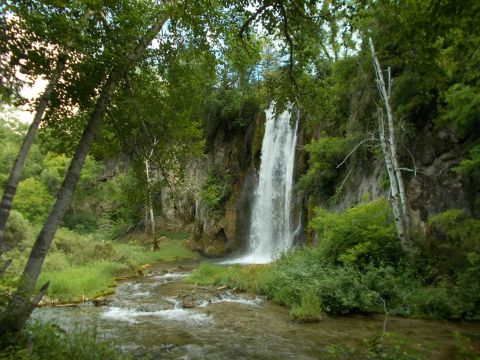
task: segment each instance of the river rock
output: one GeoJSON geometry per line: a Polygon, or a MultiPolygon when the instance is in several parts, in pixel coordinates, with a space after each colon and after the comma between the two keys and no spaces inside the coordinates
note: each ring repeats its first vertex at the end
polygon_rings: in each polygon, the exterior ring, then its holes
{"type": "Polygon", "coordinates": [[[108,304],[109,300],[107,298],[103,297],[99,297],[97,298],[92,300],[93,304],[96,306],[104,306],[108,304]]]}
{"type": "Polygon", "coordinates": [[[195,294],[179,294],[177,297],[181,303],[183,309],[184,308],[193,308],[199,305],[195,294]]]}

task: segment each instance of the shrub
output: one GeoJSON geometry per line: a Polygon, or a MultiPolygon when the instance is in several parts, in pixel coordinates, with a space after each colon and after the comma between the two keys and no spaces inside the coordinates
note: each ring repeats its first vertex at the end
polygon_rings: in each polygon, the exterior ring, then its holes
{"type": "Polygon", "coordinates": [[[13,207],[20,212],[31,222],[37,224],[42,223],[49,211],[53,201],[52,197],[48,192],[43,183],[33,178],[29,178],[19,183],[17,192],[13,202],[13,207]]]}
{"type": "Polygon", "coordinates": [[[72,264],[82,264],[88,262],[113,258],[116,254],[112,242],[95,240],[92,236],[81,235],[73,231],[61,227],[57,233],[54,240],[56,249],[65,253],[72,264]]]}
{"type": "Polygon", "coordinates": [[[50,252],[47,256],[44,263],[43,269],[46,271],[61,271],[68,267],[70,265],[68,260],[64,253],[62,252],[50,252]]]}
{"type": "Polygon", "coordinates": [[[430,236],[418,242],[417,266],[422,272],[427,282],[435,285],[429,286],[429,291],[422,295],[429,306],[421,311],[428,313],[439,313],[451,318],[480,319],[480,285],[478,281],[480,277],[480,220],[466,216],[461,210],[451,209],[429,218],[430,236]],[[437,304],[434,293],[442,291],[438,296],[443,296],[443,304],[437,304]]]}
{"type": "Polygon", "coordinates": [[[305,146],[305,150],[309,155],[309,168],[306,174],[301,177],[298,185],[300,189],[321,199],[325,200],[334,194],[335,185],[342,170],[337,168],[337,166],[347,154],[347,148],[348,142],[346,138],[333,137],[329,137],[322,133],[321,139],[305,146]]]}
{"type": "Polygon", "coordinates": [[[70,211],[64,216],[63,222],[63,226],[67,227],[70,229],[80,233],[86,234],[95,232],[97,228],[97,221],[95,216],[90,212],[82,211],[78,211],[74,212],[70,211]]]}
{"type": "Polygon", "coordinates": [[[396,264],[403,258],[401,248],[397,236],[390,207],[384,198],[367,203],[363,203],[351,208],[340,214],[334,213],[321,209],[316,209],[316,216],[311,220],[310,227],[318,234],[319,242],[317,248],[321,258],[340,264],[362,266],[372,262],[378,264],[382,263],[391,264],[396,264]]]}
{"type": "Polygon", "coordinates": [[[15,210],[11,210],[6,226],[3,241],[4,239],[4,248],[3,250],[7,251],[11,249],[16,246],[20,246],[29,238],[30,232],[30,226],[29,222],[25,219],[21,213],[15,210]]]}
{"type": "Polygon", "coordinates": [[[319,298],[313,289],[308,288],[300,293],[300,304],[292,306],[290,313],[293,319],[297,320],[301,322],[312,322],[317,321],[321,319],[320,315],[322,312],[322,307],[319,298]]]}
{"type": "Polygon", "coordinates": [[[466,217],[461,210],[452,209],[430,217],[429,222],[431,233],[431,237],[424,242],[424,257],[428,260],[431,270],[449,276],[465,272],[469,269],[479,269],[480,263],[480,220],[472,218],[466,217]]]}

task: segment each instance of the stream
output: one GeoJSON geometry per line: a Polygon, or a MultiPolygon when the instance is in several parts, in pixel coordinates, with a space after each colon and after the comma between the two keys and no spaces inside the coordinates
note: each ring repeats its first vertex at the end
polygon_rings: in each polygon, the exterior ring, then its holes
{"type": "MultiPolygon", "coordinates": [[[[227,288],[201,287],[185,283],[181,280],[198,265],[198,261],[177,261],[157,264],[145,276],[121,282],[112,296],[100,307],[88,302],[75,307],[48,307],[38,308],[34,311],[33,318],[42,321],[53,321],[66,330],[79,326],[96,325],[99,334],[107,339],[115,341],[125,351],[139,357],[147,355],[147,359],[315,359],[323,357],[329,344],[342,344],[352,346],[363,346],[365,338],[383,329],[384,317],[380,315],[370,316],[351,315],[339,317],[327,317],[318,323],[308,324],[299,324],[291,321],[287,309],[255,295],[233,292],[227,288]]],[[[450,359],[454,350],[452,334],[455,330],[471,338],[474,347],[480,348],[480,327],[478,323],[418,320],[397,318],[391,318],[388,323],[388,330],[393,331],[408,339],[409,344],[425,353],[427,359],[450,359]]]]}

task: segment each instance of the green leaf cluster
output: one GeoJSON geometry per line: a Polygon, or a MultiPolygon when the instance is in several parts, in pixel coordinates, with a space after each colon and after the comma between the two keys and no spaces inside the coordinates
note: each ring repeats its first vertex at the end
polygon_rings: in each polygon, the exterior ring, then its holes
{"type": "Polygon", "coordinates": [[[316,249],[325,260],[340,264],[362,267],[372,263],[378,264],[383,263],[393,265],[400,261],[402,252],[397,237],[392,213],[388,203],[384,198],[372,202],[359,204],[341,213],[335,213],[317,208],[314,218],[310,221],[310,226],[316,233],[318,237],[318,243],[316,249]]]}
{"type": "Polygon", "coordinates": [[[307,171],[299,180],[298,188],[314,196],[318,199],[327,199],[333,195],[335,191],[336,184],[343,169],[338,167],[347,154],[349,142],[345,138],[339,137],[330,137],[323,133],[319,140],[313,141],[305,146],[305,150],[309,156],[308,161],[309,166],[307,171]]]}
{"type": "Polygon", "coordinates": [[[220,205],[228,198],[231,192],[232,180],[231,176],[224,170],[222,170],[219,165],[212,167],[202,188],[201,197],[203,201],[207,208],[211,211],[217,211],[220,209],[220,205]]]}

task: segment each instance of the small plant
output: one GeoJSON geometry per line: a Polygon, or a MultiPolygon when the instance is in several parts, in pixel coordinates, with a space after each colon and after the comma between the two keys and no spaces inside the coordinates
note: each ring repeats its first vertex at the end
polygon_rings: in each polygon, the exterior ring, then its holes
{"type": "Polygon", "coordinates": [[[294,320],[302,322],[313,322],[321,320],[321,316],[322,308],[320,300],[318,296],[313,289],[307,289],[300,294],[300,305],[294,305],[290,310],[290,314],[294,320]]]}

